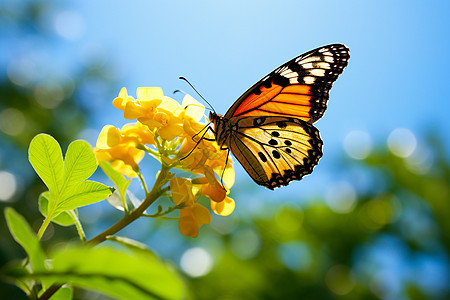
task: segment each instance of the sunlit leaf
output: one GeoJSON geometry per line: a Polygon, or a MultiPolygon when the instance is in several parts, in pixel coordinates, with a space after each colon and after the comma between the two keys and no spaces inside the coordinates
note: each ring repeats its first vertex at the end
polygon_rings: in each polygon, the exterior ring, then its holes
{"type": "Polygon", "coordinates": [[[104,172],[111,180],[117,188],[123,203],[125,200],[125,193],[131,181],[130,179],[127,180],[124,176],[112,168],[111,164],[106,162],[100,162],[99,166],[101,167],[104,172]]]}
{"type": "Polygon", "coordinates": [[[63,170],[63,160],[61,148],[56,140],[52,137],[46,134],[39,134],[33,138],[30,144],[28,152],[29,154],[29,160],[36,172],[52,193],[59,194],[61,188],[63,177],[62,178],[63,170]]]}
{"type": "Polygon", "coordinates": [[[98,202],[104,199],[110,195],[113,191],[111,188],[103,184],[93,181],[83,181],[78,184],[73,186],[72,186],[65,191],[55,211],[55,214],[64,211],[70,210],[87,205],[98,202]]]}
{"type": "MultiPolygon", "coordinates": [[[[62,226],[70,226],[75,224],[75,221],[72,216],[68,211],[64,211],[62,212],[52,219],[52,223],[53,222],[62,226]]],[[[39,209],[42,215],[46,217],[48,214],[48,204],[50,195],[48,191],[47,192],[43,192],[39,197],[39,209]]],[[[74,214],[77,218],[78,217],[78,213],[76,209],[74,209],[74,214]]]]}
{"type": "Polygon", "coordinates": [[[72,285],[97,291],[118,299],[183,299],[184,289],[183,283],[174,270],[152,254],[141,251],[124,252],[111,248],[84,248],[68,247],[52,255],[52,269],[38,274],[17,273],[16,276],[22,279],[29,278],[45,278],[53,280],[58,283],[70,282],[72,285]]]}
{"type": "MultiPolygon", "coordinates": [[[[46,257],[41,247],[38,239],[36,235],[31,228],[23,216],[18,213],[11,207],[7,207],[5,210],[5,217],[9,230],[13,237],[15,241],[21,245],[27,254],[30,262],[33,273],[36,273],[45,271],[45,262],[46,257]]],[[[49,280],[45,279],[41,280],[44,287],[48,287],[50,284],[49,280]]],[[[25,284],[18,285],[22,288],[26,288],[28,284],[24,283],[25,284]]],[[[24,273],[26,268],[23,268],[24,273]]],[[[23,267],[20,265],[19,269],[23,267]]]]}
{"type": "Polygon", "coordinates": [[[90,146],[86,141],[78,140],[71,143],[68,148],[65,156],[64,163],[64,178],[65,182],[70,183],[76,183],[87,179],[93,174],[97,167],[95,156],[90,146]]]}
{"type": "Polygon", "coordinates": [[[45,258],[44,252],[42,250],[36,235],[32,230],[26,220],[11,207],[7,207],[5,210],[5,216],[9,230],[16,241],[18,243],[23,247],[29,258],[33,271],[38,272],[45,270],[44,262],[45,258]]]}
{"type": "Polygon", "coordinates": [[[153,251],[152,251],[144,244],[138,241],[126,237],[111,235],[113,236],[107,236],[106,238],[107,240],[116,242],[126,247],[131,250],[140,250],[147,251],[150,255],[150,253],[153,254],[153,251]]]}
{"type": "Polygon", "coordinates": [[[113,193],[106,199],[109,204],[115,208],[121,211],[125,211],[124,210],[123,202],[120,195],[118,191],[114,191],[114,193],[113,193]]]}

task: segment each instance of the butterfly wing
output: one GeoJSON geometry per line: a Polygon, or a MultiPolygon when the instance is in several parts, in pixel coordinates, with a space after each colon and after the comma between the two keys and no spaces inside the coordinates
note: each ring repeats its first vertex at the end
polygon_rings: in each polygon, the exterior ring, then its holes
{"type": "Polygon", "coordinates": [[[333,83],[347,65],[349,57],[349,50],[344,44],[333,44],[315,49],[301,55],[287,62],[269,74],[244,93],[233,105],[224,116],[226,118],[250,116],[287,116],[299,118],[312,124],[323,116],[326,109],[330,90],[333,83]]]}
{"type": "Polygon", "coordinates": [[[314,167],[318,162],[322,155],[322,141],[319,135],[319,131],[311,124],[298,118],[276,116],[272,117],[242,117],[231,119],[232,126],[227,145],[233,154],[239,161],[256,183],[271,189],[287,184],[293,180],[299,180],[304,176],[311,173],[314,167]]]}

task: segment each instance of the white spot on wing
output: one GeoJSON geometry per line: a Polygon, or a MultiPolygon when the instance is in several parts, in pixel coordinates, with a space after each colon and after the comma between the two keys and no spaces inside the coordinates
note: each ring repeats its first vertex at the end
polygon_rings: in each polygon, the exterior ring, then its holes
{"type": "Polygon", "coordinates": [[[298,84],[299,82],[298,81],[298,77],[292,77],[294,78],[289,78],[290,85],[291,84],[298,84]]]}
{"type": "Polygon", "coordinates": [[[330,69],[330,64],[326,62],[319,62],[315,64],[316,67],[326,69],[330,69]]]}
{"type": "Polygon", "coordinates": [[[300,75],[296,72],[290,72],[292,73],[288,73],[282,76],[289,78],[297,77],[300,75]]]}
{"type": "Polygon", "coordinates": [[[304,82],[307,84],[313,84],[315,82],[315,78],[310,76],[307,76],[303,78],[304,82]]]}
{"type": "Polygon", "coordinates": [[[310,74],[317,76],[323,77],[325,74],[325,70],[323,69],[312,69],[314,70],[310,70],[310,74]]]}
{"type": "Polygon", "coordinates": [[[304,64],[320,60],[320,58],[316,56],[311,56],[313,57],[309,57],[301,61],[301,65],[305,65],[304,64]]]}

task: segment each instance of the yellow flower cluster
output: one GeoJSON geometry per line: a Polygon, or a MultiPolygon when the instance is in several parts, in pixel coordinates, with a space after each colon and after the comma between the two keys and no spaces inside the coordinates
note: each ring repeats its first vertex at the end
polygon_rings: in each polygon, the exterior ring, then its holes
{"type": "Polygon", "coordinates": [[[215,173],[220,177],[229,189],[234,183],[234,171],[230,159],[227,160],[227,152],[220,149],[215,141],[210,141],[214,137],[200,121],[204,115],[204,106],[187,94],[184,98],[181,105],[173,99],[163,95],[162,88],[150,87],[142,87],[137,89],[137,98],[128,95],[126,88],[122,88],[117,98],[113,99],[113,105],[124,112],[124,118],[132,120],[137,119],[137,123],[124,125],[120,130],[110,125],[105,126],[101,131],[94,150],[98,161],[111,161],[114,169],[129,177],[136,177],[139,171],[139,162],[143,159],[146,151],[171,168],[179,168],[202,176],[192,180],[180,177],[170,178],[170,189],[174,203],[180,207],[179,229],[182,234],[196,238],[200,226],[210,223],[211,217],[208,209],[197,202],[197,198],[202,195],[210,198],[211,208],[216,214],[224,216],[229,215],[235,208],[234,200],[227,196],[228,192],[217,179],[215,173]]]}

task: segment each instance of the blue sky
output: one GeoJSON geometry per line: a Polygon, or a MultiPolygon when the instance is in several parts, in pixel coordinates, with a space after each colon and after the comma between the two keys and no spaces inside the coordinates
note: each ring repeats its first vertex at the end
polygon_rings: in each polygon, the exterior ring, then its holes
{"type": "MultiPolygon", "coordinates": [[[[272,1],[112,1],[101,0],[97,1],[64,2],[41,22],[49,32],[65,39],[65,43],[43,46],[32,36],[20,39],[11,23],[3,31],[17,47],[0,49],[0,63],[8,63],[8,71],[23,67],[21,75],[27,77],[45,76],[52,71],[67,76],[91,59],[112,66],[110,76],[118,82],[116,88],[103,89],[94,82],[89,82],[82,87],[84,105],[93,112],[90,128],[96,133],[86,136],[94,144],[96,136],[104,124],[123,125],[122,112],[112,107],[111,102],[124,85],[132,95],[138,86],[161,86],[169,96],[175,88],[194,93],[184,82],[177,79],[181,75],[186,76],[214,107],[217,112],[223,114],[242,93],[262,77],[286,61],[313,48],[332,43],[345,43],[351,50],[350,64],[332,88],[328,109],[324,117],[315,124],[320,130],[324,143],[324,156],[312,175],[283,189],[290,191],[301,189],[321,189],[321,185],[334,180],[333,170],[342,152],[343,142],[350,140],[349,144],[367,150],[371,143],[385,142],[392,131],[398,128],[410,129],[397,131],[393,139],[397,144],[423,146],[421,138],[425,132],[436,131],[443,137],[447,136],[450,127],[448,90],[450,61],[446,56],[450,41],[448,33],[450,4],[446,1],[272,1]],[[416,135],[417,143],[411,141],[411,133],[416,135]]],[[[238,178],[248,178],[241,168],[237,166],[238,178]]],[[[5,6],[20,6],[22,2],[8,1],[5,6]]],[[[445,141],[449,150],[450,142],[445,141]]]]}
{"type": "Polygon", "coordinates": [[[120,85],[107,99],[88,99],[96,112],[94,128],[98,130],[106,123],[122,122],[121,113],[109,105],[123,85],[133,94],[137,86],[161,86],[167,95],[177,88],[193,93],[187,85],[177,78],[181,75],[187,77],[219,113],[225,113],[229,106],[250,86],[282,63],[302,53],[319,46],[337,42],[344,43],[350,48],[351,54],[349,65],[333,87],[327,112],[316,124],[323,138],[325,155],[315,172],[327,177],[326,171],[341,150],[344,138],[353,130],[366,132],[373,141],[384,141],[395,128],[407,128],[419,136],[434,129],[444,136],[450,127],[448,86],[450,61],[446,56],[450,41],[448,30],[450,23],[447,13],[450,5],[444,1],[255,1],[126,1],[88,1],[79,3],[72,9],[81,18],[77,21],[80,34],[74,42],[74,60],[81,60],[89,54],[104,57],[114,65],[113,73],[120,85]]]}

